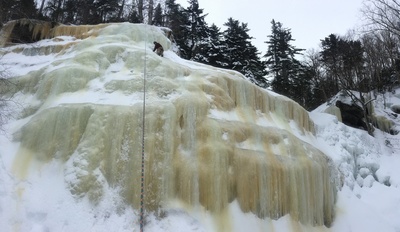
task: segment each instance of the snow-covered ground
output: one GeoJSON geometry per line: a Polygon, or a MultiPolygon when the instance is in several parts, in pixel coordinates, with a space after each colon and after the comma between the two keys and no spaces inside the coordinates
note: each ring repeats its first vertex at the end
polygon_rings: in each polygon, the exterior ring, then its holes
{"type": "MultiPolygon", "coordinates": [[[[332,158],[343,176],[343,188],[338,192],[337,213],[335,222],[331,231],[400,231],[400,174],[399,170],[400,160],[400,136],[387,134],[379,130],[375,130],[374,137],[368,135],[365,131],[349,127],[338,121],[335,116],[330,115],[320,112],[327,108],[325,104],[310,114],[317,126],[317,138],[320,143],[316,144],[319,148],[332,158]]],[[[377,115],[389,115],[384,112],[390,112],[389,108],[385,108],[381,100],[382,96],[378,96],[377,100],[374,101],[375,111],[377,115]]],[[[386,94],[387,101],[393,104],[400,105],[400,98],[398,98],[400,90],[397,90],[397,94],[389,93],[386,94]]],[[[399,125],[399,119],[390,119],[395,121],[399,125]]]]}
{"type": "MultiPolygon", "coordinates": [[[[303,137],[333,159],[336,169],[341,173],[343,186],[338,193],[338,199],[336,205],[336,218],[331,228],[320,227],[310,228],[299,225],[290,225],[290,216],[287,215],[277,220],[266,219],[262,220],[251,214],[243,214],[235,201],[230,206],[230,211],[235,213],[240,220],[230,222],[236,231],[269,231],[272,223],[275,231],[323,231],[346,232],[400,232],[400,135],[392,135],[376,130],[373,138],[364,131],[349,127],[338,121],[336,117],[322,112],[326,108],[325,104],[310,114],[316,126],[316,137],[312,140],[308,137],[303,137]]],[[[13,134],[27,122],[28,118],[21,119],[11,117],[4,126],[4,132],[0,136],[0,231],[29,231],[33,232],[66,231],[139,231],[139,213],[129,207],[123,207],[116,188],[108,188],[99,204],[94,206],[85,198],[75,199],[67,189],[64,172],[67,170],[59,160],[52,160],[44,165],[30,157],[16,157],[20,144],[13,141],[13,134]],[[29,178],[25,177],[29,172],[29,178]]],[[[177,210],[168,210],[165,217],[157,218],[150,214],[146,219],[145,231],[166,232],[213,231],[217,226],[209,213],[199,214],[194,217],[176,206],[177,210]]],[[[24,75],[56,63],[60,65],[66,57],[54,54],[33,56],[20,53],[7,53],[0,61],[7,68],[10,75],[24,75]]],[[[99,91],[96,80],[93,80],[87,91],[66,95],[69,102],[94,102],[101,104],[131,104],[135,96],[124,94],[109,94],[99,91]]],[[[28,93],[20,93],[14,96],[16,104],[10,103],[9,108],[15,115],[19,115],[26,106],[34,108],[39,101],[28,93]]],[[[178,64],[189,69],[199,69],[206,70],[210,67],[181,59],[170,51],[165,51],[165,57],[171,65],[178,64]]],[[[387,106],[400,105],[400,90],[386,95],[387,106]]],[[[390,109],[384,107],[381,96],[374,102],[376,114],[387,116],[390,109]]],[[[111,75],[123,67],[122,61],[117,61],[107,69],[109,78],[126,78],[122,76],[111,75]]],[[[36,46],[53,45],[54,40],[42,40],[36,46]]],[[[59,43],[66,43],[76,40],[70,37],[62,37],[59,43]]],[[[392,118],[397,129],[400,124],[400,118],[392,118]]],[[[54,100],[51,104],[60,104],[66,102],[54,100]]],[[[224,231],[231,231],[232,228],[225,228],[224,231]]],[[[105,185],[106,181],[98,180],[105,185]]],[[[16,45],[22,47],[31,45],[16,45]]],[[[128,76],[130,70],[125,70],[128,76]]],[[[147,51],[152,52],[150,46],[147,51]]],[[[229,117],[228,113],[223,117],[229,117]]]]}

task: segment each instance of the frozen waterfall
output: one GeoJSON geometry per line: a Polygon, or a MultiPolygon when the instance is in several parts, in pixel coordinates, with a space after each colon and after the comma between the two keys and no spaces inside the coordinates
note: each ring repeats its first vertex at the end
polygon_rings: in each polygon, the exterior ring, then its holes
{"type": "MultiPolygon", "coordinates": [[[[248,81],[240,73],[182,60],[169,50],[172,45],[165,33],[169,30],[152,26],[122,23],[91,26],[71,26],[59,25],[44,31],[37,27],[43,38],[34,45],[16,45],[5,47],[6,54],[12,53],[41,58],[38,70],[22,70],[12,78],[20,84],[9,94],[16,94],[22,99],[29,99],[19,117],[26,122],[14,133],[14,140],[20,143],[13,165],[14,175],[21,179],[29,179],[30,173],[39,171],[49,162],[55,160],[63,164],[64,180],[69,191],[77,199],[88,198],[93,205],[99,204],[108,188],[116,189],[121,199],[121,208],[131,205],[135,210],[140,207],[140,180],[143,88],[144,64],[146,68],[147,93],[145,119],[145,209],[160,216],[171,207],[180,207],[189,213],[198,210],[210,213],[218,222],[218,231],[234,231],[230,220],[220,219],[229,216],[229,204],[237,203],[243,213],[251,213],[262,219],[277,219],[289,214],[294,222],[312,226],[330,226],[335,216],[335,204],[338,178],[328,157],[303,139],[313,137],[314,126],[306,110],[290,99],[259,88],[248,81]],[[152,53],[152,41],[159,41],[166,50],[164,59],[152,53]]],[[[12,35],[12,27],[7,33],[12,35]]]]}

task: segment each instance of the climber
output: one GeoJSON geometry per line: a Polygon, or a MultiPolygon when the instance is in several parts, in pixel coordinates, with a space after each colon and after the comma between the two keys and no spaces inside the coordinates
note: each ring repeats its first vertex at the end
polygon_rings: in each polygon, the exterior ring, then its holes
{"type": "Polygon", "coordinates": [[[163,54],[164,50],[161,44],[157,42],[154,41],[154,47],[153,52],[155,51],[157,55],[161,56],[162,58],[163,56],[163,54]]]}

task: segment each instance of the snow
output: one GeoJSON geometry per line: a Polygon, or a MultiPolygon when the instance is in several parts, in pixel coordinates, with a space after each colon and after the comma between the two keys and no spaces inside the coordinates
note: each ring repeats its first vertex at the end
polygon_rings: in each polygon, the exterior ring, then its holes
{"type": "MultiPolygon", "coordinates": [[[[399,178],[400,170],[398,169],[400,162],[399,135],[391,135],[375,129],[374,137],[369,136],[365,131],[348,127],[343,124],[334,116],[321,113],[328,106],[325,104],[310,114],[317,126],[317,138],[319,142],[320,149],[330,156],[334,161],[344,177],[344,185],[338,196],[337,209],[338,215],[332,227],[332,231],[400,231],[400,197],[399,178]],[[389,139],[394,142],[389,146],[384,142],[389,139]]],[[[374,103],[375,113],[379,114],[388,110],[381,101],[381,96],[380,95],[374,103]]],[[[397,95],[387,93],[387,102],[397,102],[400,100],[397,95]]],[[[396,119],[394,123],[398,124],[400,120],[396,119]]]]}
{"type": "MultiPolygon", "coordinates": [[[[229,210],[235,215],[230,228],[226,228],[214,221],[211,214],[201,210],[189,214],[183,210],[168,210],[165,216],[160,218],[150,214],[146,219],[145,231],[172,231],[176,232],[203,231],[270,231],[272,224],[275,231],[298,231],[373,232],[377,231],[400,232],[400,135],[392,135],[376,130],[373,138],[364,131],[348,127],[342,123],[334,116],[322,112],[326,104],[309,114],[315,123],[316,131],[315,139],[303,134],[293,125],[292,130],[305,141],[311,143],[330,157],[333,161],[336,169],[340,171],[343,185],[338,194],[336,206],[336,218],[331,228],[319,227],[312,228],[299,224],[292,225],[289,215],[276,219],[260,219],[250,213],[242,213],[237,202],[232,202],[229,210]]],[[[123,207],[118,196],[118,189],[108,187],[106,181],[100,178],[96,180],[103,186],[104,198],[95,208],[86,198],[76,199],[70,193],[67,186],[75,181],[76,176],[70,174],[65,181],[65,172],[77,167],[73,160],[65,167],[57,160],[41,163],[31,160],[27,152],[24,161],[15,159],[20,145],[12,139],[12,134],[25,124],[28,119],[12,118],[4,125],[5,133],[0,134],[0,224],[3,231],[19,231],[36,232],[59,231],[138,231],[139,214],[129,207],[123,207]],[[25,165],[16,166],[16,162],[26,162],[25,165]]],[[[108,93],[103,79],[92,79],[85,92],[66,92],[52,101],[50,107],[68,103],[92,102],[97,104],[120,105],[130,105],[142,103],[143,95],[120,91],[108,93]]],[[[65,57],[52,54],[32,56],[11,52],[2,57],[0,61],[6,66],[11,74],[21,76],[47,67],[59,60],[61,65],[67,65],[62,62],[65,57]]],[[[181,59],[171,51],[165,51],[165,60],[159,61],[178,66],[176,70],[194,69],[203,70],[206,76],[210,67],[181,59]]],[[[108,67],[105,76],[114,80],[129,78],[141,78],[126,68],[122,60],[118,60],[108,67]]],[[[379,97],[374,103],[377,115],[387,116],[391,106],[400,104],[400,89],[396,92],[386,94],[387,107],[383,107],[383,100],[379,97]]],[[[236,121],[239,116],[235,113],[226,113],[212,110],[210,117],[222,120],[236,121]]],[[[43,46],[76,41],[70,37],[63,37],[58,40],[45,40],[38,42],[43,46]]],[[[34,105],[37,100],[30,94],[17,96],[20,101],[34,105]]],[[[394,127],[399,129],[400,119],[391,118],[395,123],[394,127]]],[[[165,101],[176,98],[176,93],[166,96],[165,101]]],[[[257,122],[261,125],[267,125],[271,123],[262,119],[257,122]]],[[[29,45],[16,45],[22,48],[29,45]]],[[[242,143],[243,148],[250,145],[242,143]]],[[[147,48],[147,52],[151,53],[151,48],[147,48]]],[[[77,54],[66,54],[71,57],[77,54]]],[[[241,76],[232,71],[233,75],[241,76]]],[[[10,48],[1,48],[5,51],[10,48]]]]}

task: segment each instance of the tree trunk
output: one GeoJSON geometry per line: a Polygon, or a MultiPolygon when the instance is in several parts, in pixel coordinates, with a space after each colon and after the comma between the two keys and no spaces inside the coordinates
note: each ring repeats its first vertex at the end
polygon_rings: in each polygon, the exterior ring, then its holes
{"type": "Polygon", "coordinates": [[[43,10],[45,2],[45,0],[42,0],[41,5],[39,9],[39,10],[38,14],[41,15],[42,15],[43,10]]]}
{"type": "Polygon", "coordinates": [[[153,0],[149,0],[148,16],[148,21],[147,23],[151,25],[153,20],[154,4],[153,0]]]}
{"type": "Polygon", "coordinates": [[[118,14],[118,20],[121,21],[122,21],[122,15],[125,5],[125,0],[123,0],[118,14]]]}
{"type": "Polygon", "coordinates": [[[59,22],[63,22],[61,11],[61,8],[63,4],[63,0],[58,0],[57,3],[57,5],[53,19],[54,21],[59,22]]]}
{"type": "Polygon", "coordinates": [[[138,6],[137,4],[138,10],[138,14],[139,20],[142,24],[143,22],[143,18],[144,20],[143,13],[144,6],[143,4],[143,0],[138,0],[138,6]]]}
{"type": "Polygon", "coordinates": [[[372,125],[371,118],[370,116],[372,112],[368,112],[368,102],[365,102],[365,98],[363,96],[361,92],[360,93],[360,98],[362,105],[365,121],[367,128],[368,134],[372,136],[373,136],[374,129],[372,125]]]}

